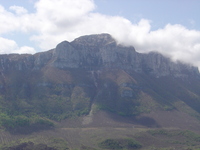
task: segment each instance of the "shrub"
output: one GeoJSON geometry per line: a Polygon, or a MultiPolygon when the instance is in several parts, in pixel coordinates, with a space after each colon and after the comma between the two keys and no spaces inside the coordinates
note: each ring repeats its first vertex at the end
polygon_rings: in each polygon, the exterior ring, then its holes
{"type": "Polygon", "coordinates": [[[2,113],[0,115],[0,125],[6,128],[6,129],[10,129],[21,126],[21,127],[25,126],[29,126],[30,124],[30,119],[27,117],[23,115],[14,116],[10,116],[6,114],[2,113]]]}
{"type": "Polygon", "coordinates": [[[129,139],[130,138],[126,139],[107,139],[103,141],[100,144],[99,142],[99,146],[100,148],[109,149],[138,149],[142,147],[142,145],[138,142],[133,139],[129,139]]]}

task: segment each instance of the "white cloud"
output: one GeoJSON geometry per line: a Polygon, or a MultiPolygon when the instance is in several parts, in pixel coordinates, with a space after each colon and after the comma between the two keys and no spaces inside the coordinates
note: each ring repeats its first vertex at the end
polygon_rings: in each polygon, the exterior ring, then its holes
{"type": "Polygon", "coordinates": [[[18,6],[12,6],[8,8],[11,10],[12,10],[18,15],[26,14],[28,12],[24,7],[18,6]]]}
{"type": "Polygon", "coordinates": [[[0,35],[4,33],[6,33],[17,30],[19,27],[19,23],[16,17],[12,13],[5,10],[4,7],[3,8],[0,4],[0,30],[1,28],[0,32],[0,35]]]}
{"type": "MultiPolygon", "coordinates": [[[[80,26],[84,20],[84,19],[90,12],[94,10],[95,6],[92,0],[39,0],[35,5],[36,12],[35,14],[31,14],[27,20],[26,18],[27,22],[25,25],[24,30],[29,30],[36,31],[38,34],[33,35],[30,39],[38,43],[41,49],[46,50],[56,46],[60,41],[66,40],[73,39],[69,37],[77,38],[71,34],[76,35],[77,35],[80,26]],[[31,21],[27,21],[30,19],[31,17],[31,21]]],[[[83,34],[81,31],[81,35],[83,34]]]]}
{"type": "Polygon", "coordinates": [[[93,10],[95,6],[94,5],[91,0],[39,0],[35,5],[35,7],[37,11],[37,15],[43,18],[43,19],[46,18],[51,21],[61,26],[64,25],[62,26],[68,25],[68,23],[76,22],[76,20],[80,20],[80,18],[87,14],[89,11],[93,10]]]}
{"type": "Polygon", "coordinates": [[[0,47],[0,54],[4,54],[15,53],[20,53],[18,54],[27,53],[33,54],[37,51],[33,50],[35,49],[27,46],[19,47],[15,41],[7,39],[0,37],[0,44],[1,42],[0,47]]]}
{"type": "MultiPolygon", "coordinates": [[[[142,19],[135,25],[125,18],[118,16],[110,16],[92,12],[94,11],[96,6],[92,0],[38,0],[35,4],[36,13],[28,13],[25,8],[17,6],[11,6],[9,11],[6,10],[0,5],[0,27],[1,29],[0,34],[10,33],[13,31],[23,32],[30,35],[30,41],[36,42],[39,47],[43,50],[47,50],[55,47],[60,42],[64,40],[70,41],[79,36],[87,34],[105,33],[109,33],[120,43],[129,46],[131,45],[135,47],[137,51],[142,52],[158,51],[170,57],[174,60],[180,60],[200,66],[200,31],[194,30],[190,30],[183,26],[176,24],[174,25],[168,24],[163,28],[153,31],[151,29],[151,21],[146,19],[142,19]]],[[[0,52],[10,52],[18,50],[18,52],[34,52],[34,48],[21,47],[20,49],[14,41],[3,39],[11,45],[3,43],[4,47],[8,46],[7,50],[2,50],[2,45],[0,48],[0,52]]]]}
{"type": "Polygon", "coordinates": [[[157,51],[164,54],[169,56],[174,60],[179,60],[194,64],[199,64],[200,60],[200,58],[195,58],[200,52],[199,46],[200,42],[200,31],[190,30],[189,30],[184,27],[180,25],[172,25],[168,24],[162,29],[157,30],[155,31],[151,31],[145,34],[144,33],[144,38],[142,38],[142,43],[138,42],[133,39],[133,42],[136,42],[136,48],[140,51],[142,52],[157,51]]]}
{"type": "Polygon", "coordinates": [[[0,53],[2,54],[6,53],[10,53],[10,50],[12,50],[16,48],[17,46],[16,42],[15,41],[3,38],[0,37],[0,44],[1,42],[0,47],[0,53]]]}
{"type": "Polygon", "coordinates": [[[31,47],[27,46],[23,46],[19,48],[16,50],[16,53],[22,54],[27,53],[28,54],[32,54],[36,53],[35,49],[31,47]]]}

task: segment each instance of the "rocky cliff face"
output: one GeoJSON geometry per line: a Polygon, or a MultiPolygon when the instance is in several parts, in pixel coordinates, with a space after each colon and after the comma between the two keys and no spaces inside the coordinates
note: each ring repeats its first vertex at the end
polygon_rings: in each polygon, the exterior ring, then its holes
{"type": "Polygon", "coordinates": [[[198,68],[185,64],[179,62],[177,63],[173,62],[168,58],[165,57],[160,54],[154,52],[147,54],[142,54],[135,51],[134,47],[126,47],[117,44],[115,40],[108,34],[101,34],[99,35],[93,35],[83,36],[78,38],[71,42],[64,41],[58,44],[56,48],[46,52],[38,53],[34,55],[19,55],[15,54],[5,55],[0,55],[0,68],[2,71],[12,69],[21,70],[25,70],[40,69],[46,66],[49,66],[61,69],[68,69],[79,68],[93,70],[98,70],[104,68],[116,69],[117,68],[129,70],[140,73],[146,73],[158,77],[171,75],[177,77],[181,77],[191,75],[199,76],[198,68]]]}
{"type": "Polygon", "coordinates": [[[186,76],[189,74],[198,75],[198,69],[192,66],[180,63],[175,63],[160,54],[156,53],[143,54],[137,53],[133,47],[125,47],[121,45],[117,45],[116,41],[108,34],[102,34],[100,35],[96,35],[84,36],[76,39],[70,43],[65,41],[59,44],[54,51],[54,55],[52,55],[56,57],[56,62],[54,62],[54,66],[61,68],[85,68],[93,70],[93,69],[106,68],[115,68],[128,69],[132,70],[136,72],[143,72],[151,74],[157,76],[157,77],[162,76],[172,75],[177,77],[180,76],[186,76]]]}

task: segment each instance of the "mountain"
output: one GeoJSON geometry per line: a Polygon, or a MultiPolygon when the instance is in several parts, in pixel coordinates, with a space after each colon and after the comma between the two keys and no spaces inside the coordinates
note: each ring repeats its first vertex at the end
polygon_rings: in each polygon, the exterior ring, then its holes
{"type": "MultiPolygon", "coordinates": [[[[20,55],[18,54],[0,55],[0,113],[0,118],[1,126],[9,130],[22,127],[43,128],[54,126],[52,121],[57,121],[76,116],[86,116],[82,124],[90,124],[88,117],[96,111],[102,110],[122,116],[131,116],[135,117],[144,114],[150,114],[158,112],[162,112],[173,111],[185,113],[196,118],[200,119],[200,75],[197,67],[179,62],[174,62],[160,54],[153,52],[146,54],[139,53],[132,47],[126,47],[117,43],[111,35],[107,34],[99,34],[95,35],[89,35],[80,37],[71,42],[64,41],[59,44],[53,49],[46,52],[37,53],[33,55],[27,54],[20,55]]],[[[157,121],[155,117],[153,119],[157,121]]]]}
{"type": "Polygon", "coordinates": [[[132,47],[128,47],[118,44],[114,38],[108,34],[98,34],[82,36],[71,42],[64,41],[59,44],[55,48],[48,51],[34,54],[25,54],[21,55],[17,54],[0,55],[0,149],[10,149],[8,150],[25,149],[54,149],[58,150],[71,149],[130,149],[145,148],[143,149],[168,148],[183,149],[198,148],[200,135],[198,135],[200,126],[200,74],[197,67],[179,62],[174,62],[161,54],[155,52],[151,52],[147,54],[139,53],[132,47]],[[134,140],[137,139],[140,143],[134,140]]]}

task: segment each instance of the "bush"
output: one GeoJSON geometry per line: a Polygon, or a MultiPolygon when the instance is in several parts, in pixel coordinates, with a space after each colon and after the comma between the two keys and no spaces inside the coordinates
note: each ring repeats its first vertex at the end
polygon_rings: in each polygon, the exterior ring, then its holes
{"type": "Polygon", "coordinates": [[[110,149],[122,149],[123,148],[117,140],[112,139],[108,139],[100,143],[99,147],[101,148],[110,149]]]}
{"type": "Polygon", "coordinates": [[[142,147],[142,145],[138,142],[133,139],[107,139],[105,140],[100,143],[99,142],[99,147],[105,149],[138,149],[142,147]]]}
{"type": "Polygon", "coordinates": [[[53,127],[54,125],[54,123],[47,119],[36,116],[30,116],[28,117],[24,115],[11,116],[4,113],[0,113],[0,126],[5,128],[6,130],[10,130],[20,127],[30,127],[30,128],[34,126],[49,127],[53,127]]]}
{"type": "Polygon", "coordinates": [[[14,116],[10,116],[6,114],[2,113],[0,115],[0,125],[6,128],[6,129],[10,129],[21,126],[21,127],[25,126],[29,126],[30,124],[30,119],[27,117],[23,115],[14,116]]]}

